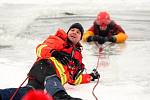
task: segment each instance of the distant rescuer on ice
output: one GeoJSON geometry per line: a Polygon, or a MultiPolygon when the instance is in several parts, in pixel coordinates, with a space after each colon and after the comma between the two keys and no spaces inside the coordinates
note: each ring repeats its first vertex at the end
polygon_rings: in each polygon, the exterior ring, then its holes
{"type": "Polygon", "coordinates": [[[96,42],[100,44],[104,44],[106,42],[120,43],[124,42],[127,38],[127,35],[126,35],[124,30],[122,29],[120,25],[116,24],[113,20],[111,20],[109,13],[105,11],[101,11],[103,12],[99,12],[96,19],[93,24],[88,30],[88,31],[85,32],[83,36],[83,41],[86,42],[96,42]]]}
{"type": "MultiPolygon", "coordinates": [[[[89,83],[89,82],[99,78],[100,76],[97,70],[93,70],[93,72],[89,74],[83,74],[83,72],[85,68],[84,64],[82,62],[82,57],[81,50],[82,52],[82,47],[79,41],[82,39],[83,34],[84,30],[81,24],[79,23],[75,23],[70,26],[66,34],[63,29],[58,29],[58,30],[55,35],[51,35],[42,43],[37,46],[36,51],[37,56],[37,60],[33,65],[28,74],[29,79],[28,80],[27,86],[23,87],[21,87],[15,96],[13,100],[20,100],[25,94],[25,98],[29,98],[27,97],[30,96],[30,92],[28,96],[28,91],[31,90],[36,91],[33,93],[40,93],[36,90],[46,90],[47,93],[51,96],[52,96],[53,100],[83,100],[81,99],[72,97],[68,94],[63,86],[64,84],[68,83],[72,85],[76,85],[85,83],[89,83]]],[[[10,88],[6,89],[1,89],[0,92],[0,97],[4,100],[9,100],[16,90],[16,88],[10,88]]],[[[25,100],[27,99],[22,99],[25,100]]]]}

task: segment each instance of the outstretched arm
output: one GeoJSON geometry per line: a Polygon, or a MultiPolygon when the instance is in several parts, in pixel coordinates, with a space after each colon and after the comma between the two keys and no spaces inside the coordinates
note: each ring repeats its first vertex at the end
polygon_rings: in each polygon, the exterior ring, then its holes
{"type": "Polygon", "coordinates": [[[68,83],[75,85],[81,84],[88,83],[90,83],[92,81],[96,81],[94,80],[100,78],[100,75],[96,69],[92,69],[94,70],[89,74],[81,74],[77,79],[73,81],[73,80],[68,83]]]}

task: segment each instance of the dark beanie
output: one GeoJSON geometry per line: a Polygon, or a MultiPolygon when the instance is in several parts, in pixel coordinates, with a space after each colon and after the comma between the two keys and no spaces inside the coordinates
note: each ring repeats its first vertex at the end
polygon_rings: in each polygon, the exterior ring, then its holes
{"type": "Polygon", "coordinates": [[[81,33],[81,40],[84,32],[84,30],[81,24],[79,23],[75,23],[73,24],[72,24],[68,30],[68,32],[66,33],[68,33],[70,29],[75,28],[79,29],[81,33]]]}

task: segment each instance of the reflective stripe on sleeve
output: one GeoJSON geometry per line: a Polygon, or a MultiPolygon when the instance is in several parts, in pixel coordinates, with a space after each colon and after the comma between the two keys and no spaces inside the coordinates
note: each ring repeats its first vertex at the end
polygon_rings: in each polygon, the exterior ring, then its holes
{"type": "Polygon", "coordinates": [[[75,80],[74,84],[77,85],[81,83],[82,81],[82,75],[81,75],[75,80]]]}

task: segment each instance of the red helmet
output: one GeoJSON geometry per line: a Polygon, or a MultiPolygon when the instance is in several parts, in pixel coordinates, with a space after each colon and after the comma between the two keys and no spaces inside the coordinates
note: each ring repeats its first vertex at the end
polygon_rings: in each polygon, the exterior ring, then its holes
{"type": "Polygon", "coordinates": [[[110,16],[107,12],[103,11],[104,12],[100,12],[97,16],[97,19],[96,20],[97,24],[101,26],[102,27],[107,27],[107,26],[110,22],[111,18],[110,20],[110,16]]]}
{"type": "Polygon", "coordinates": [[[104,12],[100,12],[97,16],[97,20],[100,25],[101,21],[103,23],[108,24],[109,21],[110,23],[110,16],[107,12],[103,11],[104,12]]]}

